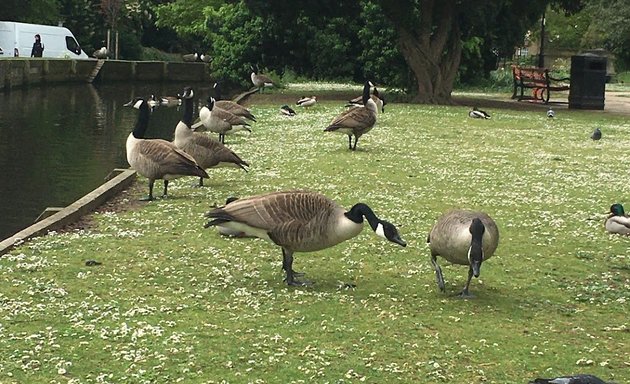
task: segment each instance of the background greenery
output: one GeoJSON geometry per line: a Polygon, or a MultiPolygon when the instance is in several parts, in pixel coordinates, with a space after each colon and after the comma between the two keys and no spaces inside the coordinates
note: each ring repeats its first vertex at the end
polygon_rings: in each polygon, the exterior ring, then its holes
{"type": "MultiPolygon", "coordinates": [[[[342,110],[346,96],[360,94],[360,87],[337,87],[325,92],[318,84],[307,84],[268,95],[254,95],[251,107],[258,119],[251,134],[228,136],[228,145],[253,165],[249,173],[225,169],[213,170],[206,188],[194,188],[194,177],[171,182],[171,198],[140,205],[136,200],[146,194],[146,180],[141,179],[119,204],[92,216],[92,226],[37,238],[0,259],[0,382],[105,383],[185,382],[190,383],[275,383],[280,382],[361,383],[480,383],[525,384],[529,379],[582,372],[620,383],[630,382],[628,354],[628,311],[630,286],[628,238],[606,234],[603,227],[604,214],[614,201],[628,205],[625,163],[617,160],[630,144],[628,118],[595,112],[558,110],[555,120],[546,118],[546,108],[518,111],[489,108],[492,120],[468,119],[469,106],[387,105],[375,128],[361,139],[356,152],[347,151],[345,136],[322,132],[327,123],[342,110]],[[347,207],[359,201],[370,204],[379,216],[398,225],[408,247],[403,249],[374,236],[369,229],[354,239],[321,252],[296,254],[294,267],[316,282],[313,287],[294,289],[282,283],[281,249],[259,239],[225,239],[211,229],[203,229],[205,211],[227,198],[300,187],[321,192],[347,207]],[[500,226],[502,240],[495,256],[483,264],[481,276],[470,285],[475,298],[463,301],[454,296],[464,285],[467,269],[440,261],[447,281],[447,294],[438,292],[425,241],[429,229],[441,213],[456,206],[487,211],[500,226]],[[318,105],[290,119],[279,114],[278,105],[292,103],[304,92],[321,94],[318,105]],[[594,143],[589,137],[594,127],[602,128],[603,140],[594,143]],[[86,260],[102,261],[101,266],[87,267],[86,260]]],[[[132,128],[136,112],[126,109],[128,126],[132,128]]]]}

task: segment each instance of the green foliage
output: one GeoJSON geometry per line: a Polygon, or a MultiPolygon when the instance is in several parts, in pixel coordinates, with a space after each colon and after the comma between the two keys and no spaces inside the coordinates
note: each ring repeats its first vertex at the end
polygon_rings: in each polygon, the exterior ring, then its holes
{"type": "Polygon", "coordinates": [[[59,5],[59,0],[2,0],[0,3],[0,18],[4,21],[12,21],[32,23],[56,25],[60,18],[59,5]]]}
{"type": "Polygon", "coordinates": [[[178,62],[182,60],[180,54],[167,53],[156,48],[150,47],[142,47],[142,53],[141,60],[152,61],[178,62]]]}

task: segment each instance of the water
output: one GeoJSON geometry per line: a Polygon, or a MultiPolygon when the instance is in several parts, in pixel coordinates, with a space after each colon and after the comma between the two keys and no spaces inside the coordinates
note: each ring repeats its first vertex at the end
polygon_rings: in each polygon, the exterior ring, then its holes
{"type": "MultiPolygon", "coordinates": [[[[0,240],[8,237],[33,223],[39,214],[47,207],[65,207],[103,183],[107,175],[115,168],[127,168],[125,142],[136,120],[138,110],[121,106],[136,96],[161,95],[175,95],[182,92],[184,85],[193,85],[197,95],[206,95],[209,87],[204,84],[137,84],[121,83],[117,85],[56,85],[30,87],[0,94],[0,240]]],[[[147,136],[171,140],[176,125],[183,113],[177,108],[157,108],[152,115],[147,136]]]]}

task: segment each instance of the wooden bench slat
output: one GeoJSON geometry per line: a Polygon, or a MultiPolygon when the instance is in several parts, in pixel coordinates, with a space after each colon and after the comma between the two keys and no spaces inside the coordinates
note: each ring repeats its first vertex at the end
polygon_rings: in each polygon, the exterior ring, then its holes
{"type": "Polygon", "coordinates": [[[545,68],[512,66],[513,78],[513,93],[512,98],[518,98],[519,101],[524,100],[535,100],[548,103],[551,91],[565,91],[570,89],[570,85],[562,84],[562,82],[570,81],[570,78],[555,78],[549,75],[549,70],[545,68]],[[532,89],[532,96],[525,95],[525,89],[532,89]]]}

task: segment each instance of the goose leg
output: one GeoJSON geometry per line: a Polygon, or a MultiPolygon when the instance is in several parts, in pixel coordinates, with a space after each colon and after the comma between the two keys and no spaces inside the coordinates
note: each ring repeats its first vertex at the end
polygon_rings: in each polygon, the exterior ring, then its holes
{"type": "Polygon", "coordinates": [[[153,194],[153,189],[155,180],[149,180],[149,195],[146,197],[139,200],[142,201],[151,201],[154,199],[153,194]]]}
{"type": "Polygon", "coordinates": [[[431,262],[435,270],[437,284],[441,292],[445,292],[445,283],[443,277],[442,271],[440,267],[437,262],[437,255],[432,254],[431,257],[431,262]]]}
{"type": "Polygon", "coordinates": [[[219,136],[219,141],[223,144],[224,144],[225,136],[224,134],[220,133],[219,136]]]}
{"type": "Polygon", "coordinates": [[[168,191],[167,193],[168,187],[168,185],[169,181],[165,179],[164,181],[164,185],[163,196],[161,197],[165,198],[168,197],[168,191]]]}
{"type": "Polygon", "coordinates": [[[466,298],[475,297],[469,293],[469,285],[473,276],[473,271],[472,266],[470,269],[469,267],[468,278],[466,284],[459,296],[463,298],[466,298]]]}
{"type": "Polygon", "coordinates": [[[353,148],[352,149],[352,150],[356,150],[356,148],[358,141],[359,137],[355,135],[355,139],[353,148]]]}
{"type": "Polygon", "coordinates": [[[352,150],[352,136],[350,135],[348,135],[349,142],[349,146],[348,149],[351,150],[352,150]]]}
{"type": "Polygon", "coordinates": [[[286,278],[285,280],[289,286],[300,286],[309,285],[312,283],[308,281],[299,281],[295,279],[299,275],[304,275],[293,271],[292,267],[293,259],[292,252],[288,251],[283,248],[283,268],[286,272],[286,278]]]}
{"type": "Polygon", "coordinates": [[[203,185],[203,178],[201,177],[199,178],[199,182],[198,186],[201,187],[203,187],[204,183],[203,185]]]}

